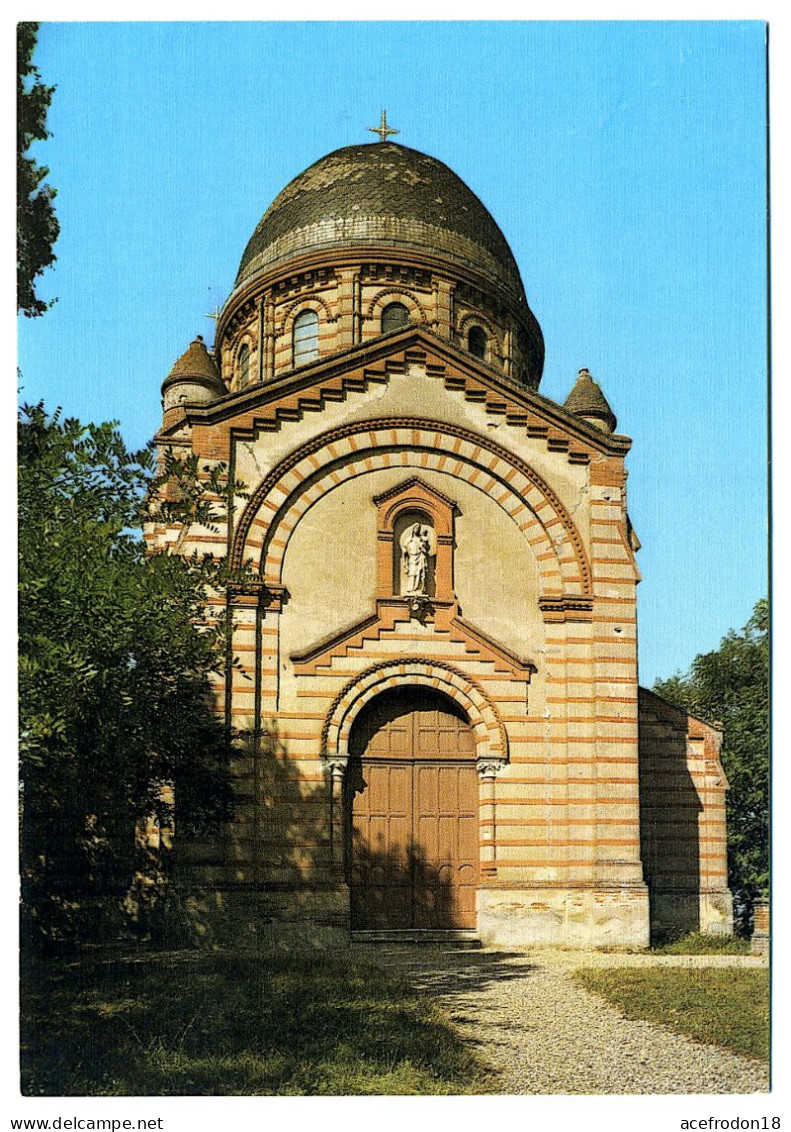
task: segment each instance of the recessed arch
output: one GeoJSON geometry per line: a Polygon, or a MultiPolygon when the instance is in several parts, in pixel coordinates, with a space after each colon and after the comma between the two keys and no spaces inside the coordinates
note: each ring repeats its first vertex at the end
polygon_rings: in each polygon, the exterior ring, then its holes
{"type": "Polygon", "coordinates": [[[383,307],[381,315],[381,331],[383,334],[402,329],[410,324],[410,317],[408,308],[402,303],[396,301],[387,304],[383,307]]]}
{"type": "MultiPolygon", "coordinates": [[[[384,437],[380,444],[374,443],[334,461],[328,454],[319,467],[298,467],[287,480],[281,483],[264,503],[264,514],[272,512],[271,517],[257,519],[264,528],[261,545],[256,548],[253,537],[248,544],[246,557],[258,558],[260,571],[267,582],[281,585],[284,560],[292,533],[308,510],[323,497],[349,479],[375,471],[402,467],[406,472],[415,470],[414,453],[419,442],[412,442],[390,449],[384,437]]],[[[521,531],[537,561],[542,595],[557,597],[564,593],[584,594],[575,576],[575,561],[564,542],[563,531],[557,516],[542,513],[547,510],[537,491],[527,501],[517,488],[505,478],[510,468],[493,475],[491,466],[466,459],[463,454],[450,460],[440,438],[432,435],[432,442],[423,441],[419,468],[421,472],[441,472],[470,483],[498,505],[521,531]]]]}
{"type": "Polygon", "coordinates": [[[253,493],[240,518],[233,543],[232,564],[238,569],[244,561],[257,559],[262,576],[272,584],[281,585],[282,563],[290,536],[303,514],[321,497],[349,478],[380,468],[398,468],[443,472],[463,479],[485,492],[511,517],[527,541],[538,563],[542,596],[591,596],[590,568],[583,542],[571,517],[550,487],[529,465],[488,438],[460,427],[439,422],[398,418],[355,423],[335,429],[306,443],[276,466],[253,493]]]}
{"type": "Polygon", "coordinates": [[[292,325],[292,363],[294,367],[315,360],[319,355],[319,317],[317,312],[310,308],[305,308],[295,318],[292,325]]]}
{"type": "Polygon", "coordinates": [[[290,335],[293,331],[293,323],[300,314],[307,310],[313,310],[319,317],[319,322],[331,323],[336,321],[333,311],[326,301],[318,296],[314,295],[308,297],[304,296],[290,303],[280,315],[280,321],[275,326],[274,331],[277,336],[284,334],[290,335]]]}
{"type": "MultiPolygon", "coordinates": [[[[349,757],[364,758],[369,752],[369,742],[381,727],[398,717],[411,716],[415,713],[435,711],[454,720],[457,735],[471,735],[470,721],[467,714],[455,700],[442,690],[425,685],[404,683],[398,687],[379,692],[357,712],[349,731],[349,757]]],[[[469,761],[475,758],[475,744],[462,742],[458,744],[453,743],[443,748],[438,748],[431,752],[437,759],[445,756],[455,761],[469,761]]],[[[405,737],[405,742],[389,747],[385,758],[391,757],[396,760],[419,758],[425,751],[415,750],[414,735],[405,737]]]]}
{"type": "Polygon", "coordinates": [[[476,323],[471,325],[467,334],[467,350],[473,355],[483,360],[487,359],[489,351],[489,340],[487,335],[483,328],[476,323]]]}
{"type": "Polygon", "coordinates": [[[410,321],[417,324],[427,324],[426,315],[420,302],[408,291],[393,287],[380,289],[369,301],[365,315],[365,319],[368,324],[375,320],[378,324],[383,312],[386,307],[395,303],[403,305],[409,313],[410,321]]]}
{"type": "Polygon", "coordinates": [[[412,657],[391,662],[387,661],[371,667],[353,678],[337,696],[327,714],[323,730],[323,754],[327,759],[348,757],[351,729],[360,711],[379,694],[390,689],[406,687],[423,687],[441,692],[460,707],[469,721],[476,748],[476,759],[507,759],[508,752],[506,731],[495,708],[477,683],[470,677],[447,663],[412,657]]]}
{"type": "Polygon", "coordinates": [[[466,346],[470,329],[474,327],[480,327],[487,336],[488,344],[488,355],[490,359],[501,356],[503,347],[502,338],[502,332],[487,317],[476,311],[466,311],[457,320],[455,331],[458,341],[466,346]]]}
{"type": "Polygon", "coordinates": [[[236,373],[235,378],[237,391],[244,389],[250,384],[251,368],[251,345],[249,337],[245,337],[237,349],[235,369],[236,373]]]}

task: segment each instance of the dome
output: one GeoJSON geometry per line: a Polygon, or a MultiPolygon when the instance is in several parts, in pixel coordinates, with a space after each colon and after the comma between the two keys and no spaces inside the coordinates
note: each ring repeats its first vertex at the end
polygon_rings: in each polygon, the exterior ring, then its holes
{"type": "Polygon", "coordinates": [[[435,158],[389,141],[343,147],[325,156],[295,178],[278,195],[258,225],[244,252],[236,282],[237,287],[255,274],[303,254],[334,246],[386,245],[428,251],[458,265],[478,271],[526,303],[520,273],[505,238],[485,206],[455,173],[435,158]]]}

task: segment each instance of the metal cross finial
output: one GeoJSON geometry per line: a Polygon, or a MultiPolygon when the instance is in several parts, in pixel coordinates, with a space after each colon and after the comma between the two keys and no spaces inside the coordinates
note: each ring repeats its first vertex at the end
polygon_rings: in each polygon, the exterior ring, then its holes
{"type": "Polygon", "coordinates": [[[207,312],[205,316],[214,320],[215,330],[221,313],[219,306],[215,305],[215,309],[211,312],[207,312]]]}
{"type": "Polygon", "coordinates": [[[392,128],[387,125],[386,114],[386,110],[382,110],[381,117],[380,126],[375,128],[371,127],[368,128],[369,132],[374,132],[378,134],[381,142],[387,141],[388,136],[399,134],[400,131],[392,128]]]}

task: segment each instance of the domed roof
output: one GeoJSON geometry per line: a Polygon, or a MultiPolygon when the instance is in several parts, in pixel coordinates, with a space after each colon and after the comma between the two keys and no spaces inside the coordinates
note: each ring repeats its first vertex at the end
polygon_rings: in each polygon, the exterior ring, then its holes
{"type": "Polygon", "coordinates": [[[435,158],[389,141],[343,147],[325,156],[290,182],[278,195],[258,225],[244,252],[236,282],[237,286],[257,272],[304,253],[335,245],[392,245],[430,251],[463,266],[474,268],[499,282],[526,302],[517,264],[503,235],[484,205],[454,172],[435,158]]]}

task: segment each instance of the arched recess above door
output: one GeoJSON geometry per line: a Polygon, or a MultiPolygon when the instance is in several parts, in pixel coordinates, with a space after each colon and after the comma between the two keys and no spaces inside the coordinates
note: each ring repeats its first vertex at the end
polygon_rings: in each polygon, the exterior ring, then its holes
{"type": "Polygon", "coordinates": [[[323,731],[323,758],[329,762],[348,759],[350,731],[359,713],[374,697],[392,688],[419,687],[441,692],[460,707],[469,721],[475,743],[475,757],[479,764],[487,760],[508,761],[507,734],[496,709],[480,687],[471,677],[445,663],[417,658],[408,658],[373,666],[351,680],[336,698],[327,714],[323,731]]]}
{"type": "Polygon", "coordinates": [[[407,684],[378,693],[357,713],[350,730],[349,747],[350,757],[382,757],[392,760],[429,758],[440,761],[475,760],[475,746],[467,713],[459,704],[445,693],[427,685],[407,684]],[[412,725],[421,723],[420,717],[428,714],[435,718],[429,718],[428,743],[422,737],[423,727],[412,727],[414,734],[406,737],[410,741],[372,748],[371,741],[385,720],[389,725],[407,717],[412,725]]]}
{"type": "Polygon", "coordinates": [[[274,468],[253,493],[242,514],[233,540],[232,565],[238,569],[245,560],[257,560],[267,584],[281,585],[282,564],[292,530],[316,500],[348,478],[382,467],[418,467],[441,471],[463,479],[489,494],[516,524],[539,563],[542,597],[554,600],[570,597],[589,601],[592,591],[590,567],[584,544],[576,525],[556,493],[530,465],[494,441],[459,426],[437,421],[401,419],[359,421],[330,431],[303,445],[274,468]]]}

